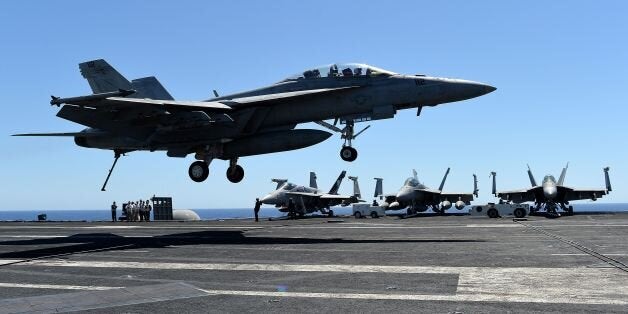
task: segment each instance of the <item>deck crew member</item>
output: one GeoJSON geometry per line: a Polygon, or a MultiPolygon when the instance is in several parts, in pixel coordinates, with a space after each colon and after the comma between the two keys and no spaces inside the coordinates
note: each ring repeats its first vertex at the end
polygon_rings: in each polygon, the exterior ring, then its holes
{"type": "Polygon", "coordinates": [[[115,201],[114,201],[111,206],[112,223],[117,221],[117,206],[115,201]]]}

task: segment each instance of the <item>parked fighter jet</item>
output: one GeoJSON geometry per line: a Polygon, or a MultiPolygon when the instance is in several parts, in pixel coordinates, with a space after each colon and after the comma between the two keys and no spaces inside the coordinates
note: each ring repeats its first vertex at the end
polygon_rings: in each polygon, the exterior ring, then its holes
{"type": "Polygon", "coordinates": [[[415,75],[403,75],[363,64],[336,64],[310,69],[266,87],[221,97],[214,91],[215,98],[203,101],[175,101],[154,76],[129,81],[105,61],[101,59],[79,64],[80,69],[93,91],[92,95],[66,98],[52,97],[51,104],[61,107],[57,116],[89,127],[81,132],[36,134],[17,134],[21,136],[73,136],[76,144],[83,147],[113,150],[115,159],[103,186],[103,191],[119,156],[132,151],[166,151],[169,157],[185,157],[192,153],[197,161],[191,164],[188,173],[193,181],[202,182],[209,176],[209,163],[214,159],[230,160],[227,177],[233,183],[243,180],[244,170],[237,162],[240,157],[299,149],[322,142],[330,136],[329,132],[313,129],[294,129],[298,123],[314,122],[339,133],[344,141],[340,155],[344,161],[354,161],[357,157],[357,150],[352,147],[352,141],[367,128],[355,133],[354,124],[362,121],[393,118],[399,109],[418,108],[417,115],[426,107],[473,98],[495,91],[495,87],[471,81],[415,75]],[[334,124],[323,121],[334,118],[334,124]],[[338,122],[346,126],[339,128],[338,122]]]}
{"type": "Polygon", "coordinates": [[[315,172],[310,172],[310,187],[300,186],[289,182],[285,179],[271,179],[278,184],[276,190],[268,194],[260,200],[262,203],[276,206],[282,212],[288,212],[288,204],[290,199],[293,200],[297,214],[301,215],[318,211],[333,217],[333,212],[330,208],[338,205],[347,206],[353,203],[359,202],[361,197],[358,182],[358,177],[348,176],[354,183],[354,194],[350,196],[346,195],[339,195],[338,192],[340,185],[347,172],[343,170],[327,194],[317,188],[316,177],[315,172]]]}
{"type": "Polygon", "coordinates": [[[492,193],[503,201],[516,203],[535,202],[535,206],[530,209],[531,213],[537,212],[544,209],[549,215],[558,215],[557,210],[559,206],[567,215],[573,215],[573,206],[569,205],[570,201],[587,199],[596,200],[604,195],[608,194],[612,189],[608,173],[609,167],[603,168],[605,179],[606,189],[579,189],[563,186],[568,166],[568,163],[562,170],[561,174],[557,182],[553,175],[546,175],[543,180],[541,185],[538,185],[528,164],[528,174],[532,188],[526,189],[496,192],[496,172],[491,172],[493,179],[492,193]]]}
{"type": "Polygon", "coordinates": [[[478,196],[477,178],[474,173],[474,189],[473,193],[448,193],[442,192],[445,183],[451,168],[448,168],[437,190],[432,190],[425,185],[419,182],[416,170],[413,170],[413,176],[407,179],[404,184],[396,194],[387,195],[383,196],[383,179],[379,178],[375,178],[376,182],[376,188],[374,197],[380,197],[384,198],[384,203],[380,205],[389,210],[399,210],[408,207],[407,214],[411,215],[417,212],[422,212],[430,208],[435,212],[442,213],[451,208],[453,203],[457,210],[461,210],[473,200],[473,196],[478,196]]]}

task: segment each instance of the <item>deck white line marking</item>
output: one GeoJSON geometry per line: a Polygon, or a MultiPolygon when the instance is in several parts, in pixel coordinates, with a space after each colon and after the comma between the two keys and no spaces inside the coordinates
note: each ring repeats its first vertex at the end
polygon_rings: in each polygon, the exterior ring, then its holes
{"type": "Polygon", "coordinates": [[[511,228],[516,226],[520,226],[517,224],[510,223],[506,224],[468,224],[464,227],[471,228],[511,228]]]}
{"type": "Polygon", "coordinates": [[[35,284],[13,283],[0,283],[0,288],[19,288],[42,289],[47,289],[70,290],[87,290],[98,291],[125,288],[123,287],[117,287],[95,286],[89,286],[67,285],[41,284],[35,284]]]}
{"type": "MultiPolygon", "coordinates": [[[[163,271],[192,270],[219,271],[257,271],[280,272],[322,272],[423,274],[450,274],[459,275],[456,295],[408,297],[423,300],[439,300],[466,301],[525,302],[550,303],[613,304],[628,304],[628,277],[614,268],[596,268],[584,267],[562,268],[520,267],[466,267],[414,266],[362,265],[345,265],[269,264],[203,263],[147,262],[95,261],[38,260],[21,263],[24,266],[107,268],[134,269],[153,269],[163,271]]],[[[360,296],[339,294],[331,294],[341,298],[361,298],[360,296]]],[[[370,298],[378,298],[378,295],[364,294],[370,298]]],[[[389,298],[386,293],[379,298],[389,298]]]]}
{"type": "Polygon", "coordinates": [[[289,297],[312,298],[335,299],[355,299],[378,300],[428,301],[480,302],[507,302],[544,303],[588,304],[621,305],[628,304],[627,300],[605,299],[596,299],[582,298],[578,296],[569,297],[564,295],[555,297],[540,297],[521,295],[490,295],[468,294],[442,295],[416,294],[385,294],[363,293],[324,293],[290,292],[255,291],[237,290],[218,290],[198,289],[211,295],[261,296],[268,297],[289,297]]]}

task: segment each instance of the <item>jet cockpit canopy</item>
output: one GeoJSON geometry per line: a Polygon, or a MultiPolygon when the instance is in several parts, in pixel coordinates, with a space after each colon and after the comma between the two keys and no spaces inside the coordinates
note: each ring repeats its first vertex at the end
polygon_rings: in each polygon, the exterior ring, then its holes
{"type": "Polygon", "coordinates": [[[297,187],[296,186],[296,185],[292,183],[288,182],[284,183],[280,188],[280,189],[290,191],[288,190],[292,190],[297,187]]]}
{"type": "Polygon", "coordinates": [[[419,182],[416,178],[410,177],[409,179],[408,177],[404,183],[404,186],[410,186],[415,187],[419,186],[420,183],[419,182]]]}
{"type": "Polygon", "coordinates": [[[280,82],[292,81],[306,79],[312,79],[326,77],[346,77],[367,76],[371,77],[380,76],[386,76],[395,75],[396,73],[369,65],[357,63],[344,63],[340,64],[332,64],[316,67],[294,75],[287,78],[280,82]]]}
{"type": "Polygon", "coordinates": [[[547,182],[551,181],[552,182],[556,182],[556,181],[555,177],[551,175],[548,175],[544,177],[543,181],[544,183],[547,182]]]}

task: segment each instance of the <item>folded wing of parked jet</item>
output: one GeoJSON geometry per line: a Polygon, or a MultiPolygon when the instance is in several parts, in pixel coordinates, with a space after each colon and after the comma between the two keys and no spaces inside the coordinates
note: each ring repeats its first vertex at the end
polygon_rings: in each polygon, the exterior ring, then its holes
{"type": "Polygon", "coordinates": [[[563,198],[567,201],[582,200],[588,199],[595,200],[609,193],[604,189],[575,189],[564,187],[557,187],[559,194],[564,192],[565,197],[563,198]]]}
{"type": "Polygon", "coordinates": [[[511,201],[517,203],[530,202],[535,201],[536,197],[535,197],[537,193],[543,193],[542,187],[538,186],[530,189],[515,190],[498,192],[497,191],[496,196],[504,200],[511,201]]]}
{"type": "Polygon", "coordinates": [[[453,202],[462,201],[466,204],[470,204],[471,201],[473,201],[473,194],[469,193],[444,193],[438,190],[424,189],[415,189],[414,191],[416,199],[422,199],[428,201],[439,202],[448,201],[453,202]]]}

